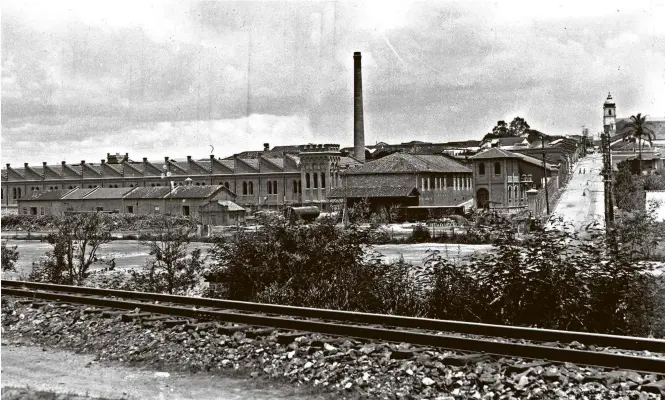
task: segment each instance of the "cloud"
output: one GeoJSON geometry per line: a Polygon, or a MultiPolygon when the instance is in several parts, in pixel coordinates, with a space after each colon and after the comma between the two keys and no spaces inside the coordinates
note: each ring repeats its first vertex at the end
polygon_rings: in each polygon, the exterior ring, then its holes
{"type": "Polygon", "coordinates": [[[581,124],[600,131],[600,105],[609,90],[616,96],[619,114],[640,112],[661,117],[665,109],[665,33],[653,13],[664,6],[639,0],[629,10],[611,2],[601,9],[564,1],[531,6],[522,2],[388,2],[137,2],[100,5],[81,2],[34,3],[9,2],[2,12],[2,156],[10,162],[49,158],[52,151],[64,154],[122,152],[178,155],[193,143],[213,144],[216,149],[229,149],[229,153],[268,142],[274,145],[311,141],[351,144],[353,125],[353,51],[362,51],[366,142],[423,140],[438,141],[480,138],[496,121],[518,113],[535,128],[554,134],[578,133],[581,124]]]}

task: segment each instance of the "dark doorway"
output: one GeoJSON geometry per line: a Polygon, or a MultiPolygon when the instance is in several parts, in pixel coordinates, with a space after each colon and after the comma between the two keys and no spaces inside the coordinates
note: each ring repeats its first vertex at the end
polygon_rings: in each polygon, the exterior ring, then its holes
{"type": "Polygon", "coordinates": [[[489,202],[489,193],[487,189],[482,188],[477,191],[477,208],[481,209],[482,208],[488,208],[489,202]]]}

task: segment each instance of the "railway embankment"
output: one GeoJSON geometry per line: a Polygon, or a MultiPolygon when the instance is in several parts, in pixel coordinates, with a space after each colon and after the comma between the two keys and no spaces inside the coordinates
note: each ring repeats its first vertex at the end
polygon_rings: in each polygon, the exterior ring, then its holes
{"type": "Polygon", "coordinates": [[[259,380],[275,380],[309,388],[317,388],[335,398],[416,398],[449,399],[474,398],[483,399],[538,398],[658,398],[665,393],[665,383],[662,376],[629,371],[606,370],[592,367],[456,352],[432,348],[304,333],[242,327],[221,329],[213,323],[168,324],[163,320],[135,313],[136,317],[128,317],[126,312],[94,312],[86,306],[57,303],[40,303],[3,297],[2,308],[3,343],[22,342],[94,355],[97,363],[109,362],[176,372],[191,372],[222,376],[243,376],[259,380]]]}

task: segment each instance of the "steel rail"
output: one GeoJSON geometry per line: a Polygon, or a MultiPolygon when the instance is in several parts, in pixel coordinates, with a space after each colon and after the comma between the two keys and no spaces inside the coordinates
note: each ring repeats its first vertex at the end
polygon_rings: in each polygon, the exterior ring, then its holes
{"type": "Polygon", "coordinates": [[[612,347],[620,349],[665,353],[665,340],[658,339],[579,332],[488,324],[459,321],[433,319],[321,309],[226,300],[170,295],[153,293],[91,288],[86,287],[6,280],[1,281],[2,288],[23,287],[31,289],[75,293],[100,296],[109,296],[127,299],[156,301],[164,303],[175,303],[192,306],[234,310],[338,321],[346,323],[352,322],[372,325],[394,326],[392,327],[450,332],[542,342],[551,342],[570,343],[574,341],[587,345],[593,345],[599,347],[612,347]]]}
{"type": "Polygon", "coordinates": [[[206,320],[221,321],[284,329],[392,342],[404,342],[417,345],[483,353],[501,356],[519,357],[530,359],[541,359],[554,362],[582,364],[605,368],[622,369],[661,374],[665,374],[665,359],[640,357],[636,356],[558,348],[553,347],[492,341],[485,339],[464,338],[445,335],[423,333],[307,320],[291,319],[280,316],[272,316],[235,313],[226,311],[198,310],[180,306],[164,305],[77,295],[6,288],[1,294],[5,295],[66,302],[119,309],[132,310],[139,308],[143,312],[147,312],[206,320]]]}

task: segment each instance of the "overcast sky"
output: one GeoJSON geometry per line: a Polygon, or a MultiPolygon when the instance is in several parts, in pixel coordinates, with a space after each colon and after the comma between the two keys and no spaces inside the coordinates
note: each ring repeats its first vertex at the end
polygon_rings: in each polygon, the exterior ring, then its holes
{"type": "Polygon", "coordinates": [[[366,143],[479,139],[499,120],[522,116],[534,128],[550,134],[577,134],[585,124],[593,133],[602,130],[602,104],[609,91],[615,97],[619,117],[639,113],[665,118],[665,5],[664,1],[430,2],[226,2],[60,1],[28,2],[21,0],[2,2],[2,162],[14,165],[68,162],[98,162],[109,153],[129,153],[134,160],[171,158],[229,156],[236,152],[261,149],[265,141],[272,146],[311,143],[336,143],[350,147],[353,139],[353,51],[362,51],[366,143]]]}

